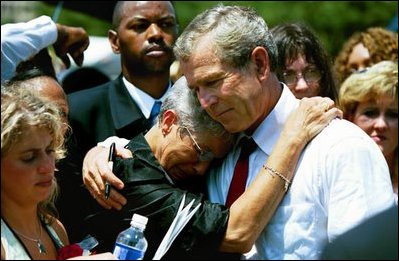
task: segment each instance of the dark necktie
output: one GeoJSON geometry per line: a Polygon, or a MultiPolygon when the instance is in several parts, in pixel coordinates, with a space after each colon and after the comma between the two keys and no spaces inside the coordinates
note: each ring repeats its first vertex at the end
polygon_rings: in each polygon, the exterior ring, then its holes
{"type": "Polygon", "coordinates": [[[149,120],[148,120],[151,126],[155,125],[156,121],[156,119],[160,111],[160,109],[162,102],[160,101],[155,101],[155,102],[152,108],[149,118],[149,120]]]}
{"type": "Polygon", "coordinates": [[[233,203],[245,190],[246,181],[248,176],[249,155],[254,151],[257,146],[252,138],[244,138],[240,141],[241,145],[241,150],[240,155],[235,167],[233,176],[232,180],[230,184],[229,190],[226,201],[226,207],[230,207],[233,203]]]}

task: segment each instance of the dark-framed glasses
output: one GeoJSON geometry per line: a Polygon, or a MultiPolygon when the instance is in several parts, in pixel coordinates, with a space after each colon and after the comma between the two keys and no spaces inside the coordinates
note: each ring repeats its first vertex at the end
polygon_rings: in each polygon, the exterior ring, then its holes
{"type": "Polygon", "coordinates": [[[215,157],[215,156],[212,151],[203,150],[199,145],[190,131],[187,127],[182,127],[188,134],[188,135],[191,139],[194,145],[194,147],[197,152],[199,161],[201,162],[206,161],[210,161],[214,159],[215,157]]]}
{"type": "Polygon", "coordinates": [[[284,81],[287,85],[295,85],[301,76],[308,84],[316,82],[320,80],[321,78],[321,74],[319,70],[312,68],[313,69],[308,69],[306,70],[302,73],[297,73],[292,71],[286,72],[283,73],[284,81]]]}

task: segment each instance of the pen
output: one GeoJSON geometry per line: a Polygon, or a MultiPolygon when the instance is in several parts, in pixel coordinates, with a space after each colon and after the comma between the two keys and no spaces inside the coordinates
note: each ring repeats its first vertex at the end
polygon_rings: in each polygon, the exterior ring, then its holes
{"type": "MultiPolygon", "coordinates": [[[[115,155],[115,142],[113,142],[110,147],[108,159],[108,165],[112,172],[113,169],[113,162],[115,155]]],[[[108,199],[110,194],[111,188],[111,186],[107,180],[105,183],[105,199],[108,199]]]]}

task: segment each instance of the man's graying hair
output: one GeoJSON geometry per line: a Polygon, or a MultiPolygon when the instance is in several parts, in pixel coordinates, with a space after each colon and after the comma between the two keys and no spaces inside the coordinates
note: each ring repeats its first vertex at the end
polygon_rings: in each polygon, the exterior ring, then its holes
{"type": "Polygon", "coordinates": [[[270,62],[271,71],[275,71],[277,63],[277,48],[266,23],[262,17],[257,14],[255,10],[249,7],[229,6],[219,5],[205,11],[194,18],[176,41],[174,49],[175,55],[177,59],[184,61],[188,60],[198,41],[206,35],[212,35],[212,40],[210,44],[215,44],[217,55],[223,63],[225,63],[239,69],[246,68],[249,63],[251,53],[255,47],[260,46],[264,47],[268,53],[270,62]]]}
{"type": "Polygon", "coordinates": [[[167,110],[175,110],[178,116],[177,125],[182,127],[186,127],[195,134],[199,138],[204,137],[208,135],[222,138],[227,141],[231,140],[232,142],[233,135],[228,133],[221,124],[211,118],[206,111],[202,108],[194,91],[188,88],[186,78],[183,76],[178,80],[168,92],[166,97],[161,107],[158,120],[160,120],[163,114],[167,110]]]}

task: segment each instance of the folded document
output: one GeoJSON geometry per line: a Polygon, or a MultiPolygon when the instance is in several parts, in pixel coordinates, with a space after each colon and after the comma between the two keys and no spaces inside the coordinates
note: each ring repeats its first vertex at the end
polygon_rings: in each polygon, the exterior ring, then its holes
{"type": "Polygon", "coordinates": [[[181,201],[177,214],[163,239],[154,256],[152,260],[160,260],[168,250],[175,239],[195,213],[201,205],[200,202],[194,209],[190,210],[194,202],[194,198],[186,207],[183,208],[185,202],[185,198],[186,194],[184,194],[181,201]]]}

